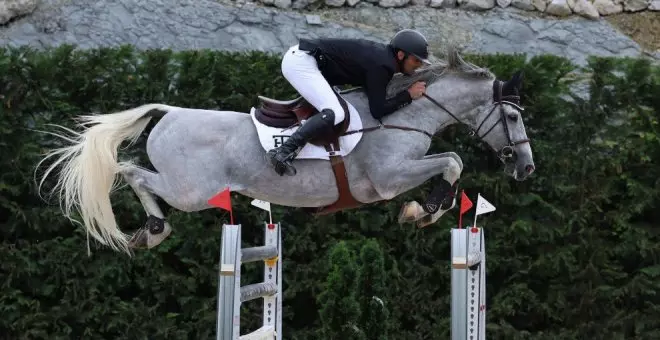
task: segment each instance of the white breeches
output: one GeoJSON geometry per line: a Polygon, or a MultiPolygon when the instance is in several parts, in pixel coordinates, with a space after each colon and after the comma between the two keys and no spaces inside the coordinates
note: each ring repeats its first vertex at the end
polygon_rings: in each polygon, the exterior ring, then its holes
{"type": "Polygon", "coordinates": [[[334,111],[335,117],[334,123],[335,125],[344,120],[345,116],[344,110],[331,87],[318,68],[317,62],[315,58],[304,51],[298,49],[298,45],[293,45],[285,54],[282,60],[281,67],[283,75],[298,92],[303,97],[318,110],[331,109],[334,111]]]}

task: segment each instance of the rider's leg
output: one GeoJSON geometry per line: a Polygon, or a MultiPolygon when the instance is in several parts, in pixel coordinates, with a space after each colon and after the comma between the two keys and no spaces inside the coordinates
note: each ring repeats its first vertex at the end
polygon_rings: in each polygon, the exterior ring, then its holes
{"type": "Polygon", "coordinates": [[[299,50],[297,44],[289,49],[282,59],[281,70],[283,75],[299,94],[318,110],[329,109],[334,112],[334,125],[338,124],[344,120],[344,111],[335,93],[330,85],[324,77],[319,69],[316,59],[305,51],[299,50]]]}
{"type": "Polygon", "coordinates": [[[289,137],[280,147],[272,149],[268,153],[272,164],[279,175],[286,173],[294,176],[297,170],[291,165],[291,161],[305,145],[309,139],[319,134],[329,132],[337,124],[343,121],[345,117],[344,111],[335,93],[320,71],[314,57],[298,49],[296,45],[289,49],[282,59],[282,73],[292,86],[313,106],[321,113],[312,116],[289,137]]]}

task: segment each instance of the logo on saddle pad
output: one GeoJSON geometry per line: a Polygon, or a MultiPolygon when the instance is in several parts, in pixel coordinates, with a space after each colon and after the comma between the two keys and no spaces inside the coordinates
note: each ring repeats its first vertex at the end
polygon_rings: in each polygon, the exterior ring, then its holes
{"type": "Polygon", "coordinates": [[[290,135],[274,135],[272,137],[273,139],[273,143],[274,147],[278,147],[284,144],[284,142],[288,139],[290,135]]]}
{"type": "MultiPolygon", "coordinates": [[[[300,104],[305,100],[301,97],[288,101],[281,101],[264,97],[259,97],[263,106],[260,108],[251,107],[250,115],[256,128],[260,143],[265,151],[278,147],[284,143],[299,127],[299,125],[295,125],[298,121],[295,110],[302,109],[300,104]],[[270,106],[275,108],[274,111],[264,111],[263,109],[270,106]]],[[[322,159],[329,160],[329,154],[324,146],[309,143],[305,145],[296,158],[299,159],[322,159]]],[[[338,137],[340,150],[339,155],[344,156],[348,155],[355,147],[361,139],[363,132],[358,132],[343,136],[338,137]]],[[[352,131],[362,129],[362,122],[356,109],[350,103],[345,102],[349,112],[349,124],[346,131],[352,131]]]]}

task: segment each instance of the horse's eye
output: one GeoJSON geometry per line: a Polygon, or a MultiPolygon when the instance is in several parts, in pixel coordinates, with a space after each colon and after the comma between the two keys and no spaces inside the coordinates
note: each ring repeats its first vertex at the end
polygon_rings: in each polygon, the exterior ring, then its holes
{"type": "Polygon", "coordinates": [[[508,118],[513,121],[516,122],[518,121],[518,115],[514,113],[510,113],[512,114],[508,114],[508,118]]]}

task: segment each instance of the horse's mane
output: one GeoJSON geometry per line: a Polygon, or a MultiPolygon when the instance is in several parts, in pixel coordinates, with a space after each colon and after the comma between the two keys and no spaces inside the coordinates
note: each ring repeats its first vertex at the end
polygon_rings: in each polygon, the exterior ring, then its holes
{"type": "Polygon", "coordinates": [[[445,60],[431,60],[432,64],[421,67],[412,75],[408,76],[399,73],[395,74],[389,83],[387,89],[387,97],[391,97],[399,92],[409,88],[413,84],[418,81],[424,81],[427,87],[432,83],[438,80],[448,72],[455,72],[464,75],[484,79],[495,79],[495,75],[491,71],[486,68],[480,67],[466,61],[461,57],[456,46],[451,45],[447,47],[445,60]]]}

